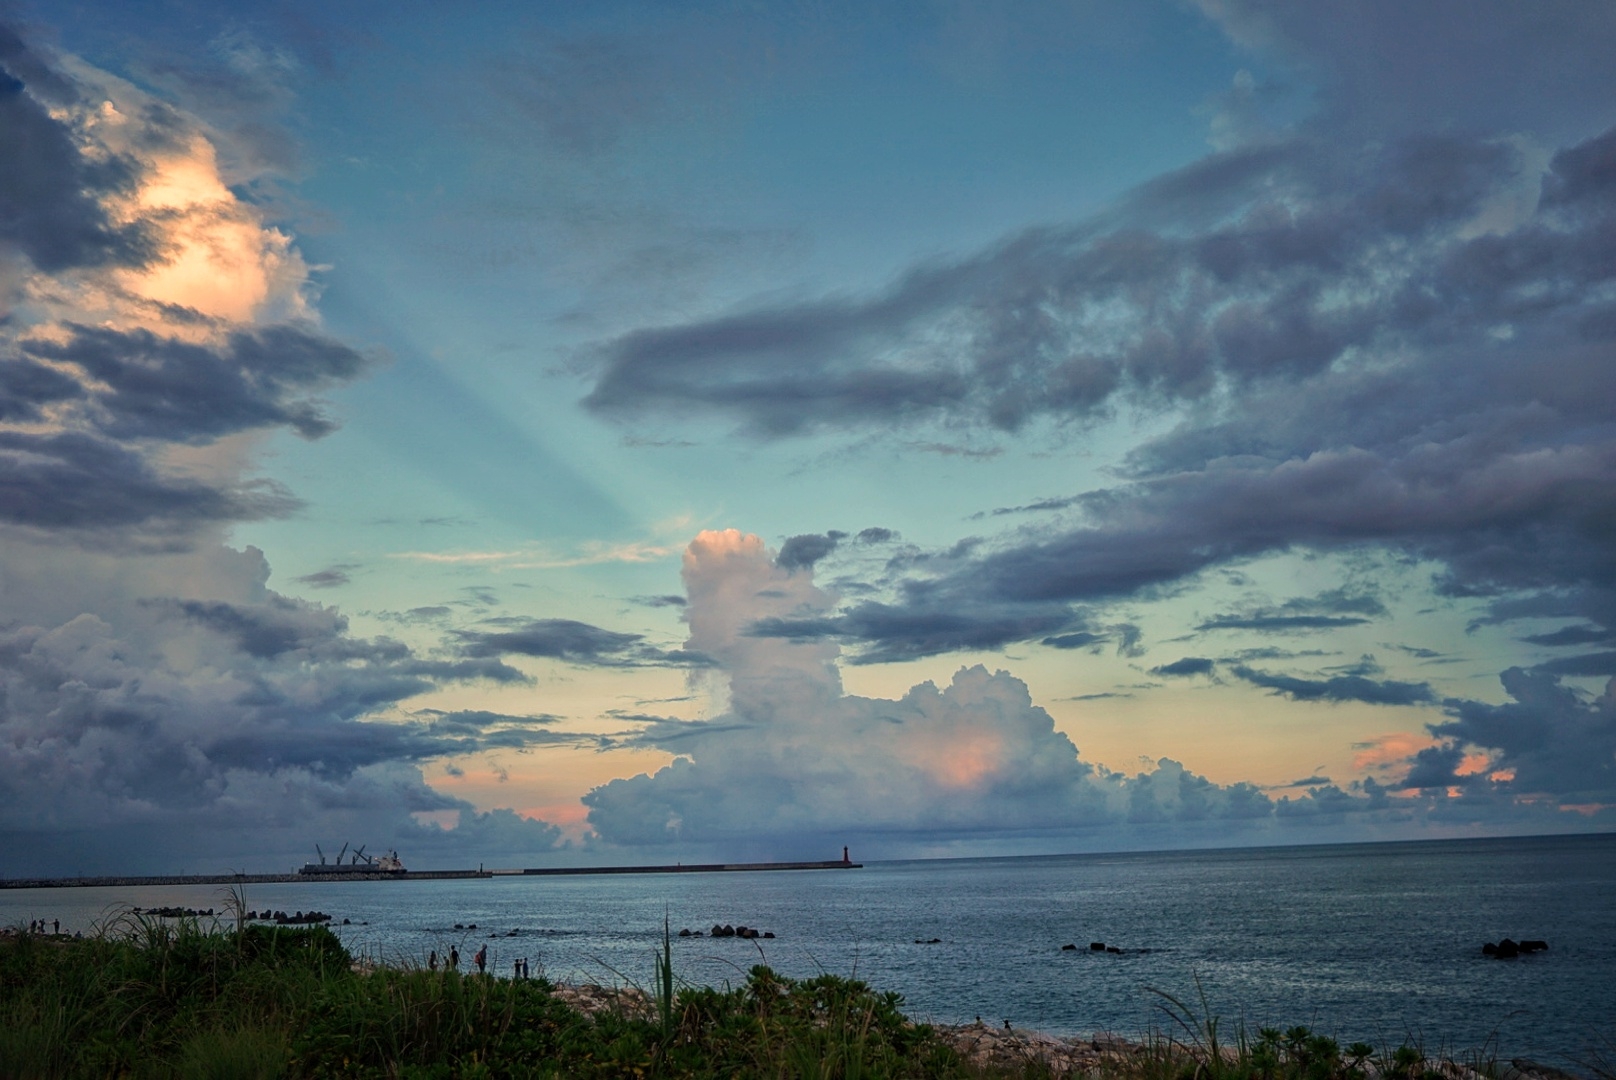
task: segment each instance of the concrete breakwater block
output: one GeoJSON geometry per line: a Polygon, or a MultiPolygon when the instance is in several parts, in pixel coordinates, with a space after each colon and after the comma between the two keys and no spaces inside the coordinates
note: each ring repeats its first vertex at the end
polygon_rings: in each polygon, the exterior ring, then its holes
{"type": "Polygon", "coordinates": [[[676,936],[683,938],[709,936],[715,938],[736,937],[746,939],[773,939],[777,936],[771,931],[763,931],[742,925],[715,924],[708,933],[698,930],[693,931],[688,928],[682,928],[676,936]]]}

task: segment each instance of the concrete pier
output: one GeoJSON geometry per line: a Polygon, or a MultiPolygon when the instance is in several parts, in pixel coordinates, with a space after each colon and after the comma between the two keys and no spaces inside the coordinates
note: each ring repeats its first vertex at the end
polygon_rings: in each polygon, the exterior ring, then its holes
{"type": "Polygon", "coordinates": [[[550,876],[604,874],[655,874],[811,870],[833,870],[862,868],[862,864],[841,860],[757,863],[687,864],[604,867],[550,868],[531,868],[520,871],[523,876],[550,876]]]}

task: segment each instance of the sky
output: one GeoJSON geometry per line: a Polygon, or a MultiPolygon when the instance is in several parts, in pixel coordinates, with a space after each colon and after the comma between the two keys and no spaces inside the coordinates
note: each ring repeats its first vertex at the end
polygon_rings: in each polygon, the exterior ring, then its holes
{"type": "Polygon", "coordinates": [[[1600,0],[1127,0],[486,4],[25,0],[0,7],[0,876],[283,870],[345,843],[398,851],[412,868],[767,859],[939,857],[1608,831],[1616,826],[1616,72],[1616,8],[1600,0]]]}

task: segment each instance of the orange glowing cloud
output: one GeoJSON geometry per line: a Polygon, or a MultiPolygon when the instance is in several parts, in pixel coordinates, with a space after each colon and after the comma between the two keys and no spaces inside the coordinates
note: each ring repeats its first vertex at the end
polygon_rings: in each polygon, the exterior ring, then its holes
{"type": "Polygon", "coordinates": [[[155,256],[143,266],[81,269],[71,274],[34,274],[19,289],[36,322],[35,333],[48,334],[50,322],[65,317],[121,330],[144,329],[165,336],[201,342],[234,325],[315,319],[309,300],[309,269],[287,234],[267,224],[261,209],[234,194],[203,123],[178,113],[184,128],[153,139],[147,119],[154,99],[133,85],[85,65],[71,63],[87,96],[101,101],[67,118],[79,131],[87,156],[129,160],[138,164],[134,187],[103,202],[109,218],[120,226],[140,225],[154,241],[155,256]],[[176,309],[198,313],[206,318],[176,317],[176,309]]]}
{"type": "Polygon", "coordinates": [[[909,740],[895,747],[907,762],[933,778],[943,787],[956,790],[968,790],[982,787],[984,781],[998,774],[1004,766],[1005,750],[1003,738],[994,732],[981,730],[961,730],[934,740],[925,741],[909,740]]]}
{"type": "Polygon", "coordinates": [[[1381,771],[1400,765],[1417,752],[1437,744],[1437,739],[1408,732],[1394,732],[1378,736],[1368,741],[1355,744],[1356,753],[1353,759],[1353,767],[1361,771],[1374,770],[1381,771]]]}
{"type": "Polygon", "coordinates": [[[222,181],[213,146],[199,134],[189,140],[183,151],[151,157],[147,175],[132,196],[114,210],[124,219],[162,222],[163,256],[152,266],[119,272],[120,283],[133,295],[155,303],[187,308],[216,319],[237,323],[255,322],[272,305],[278,318],[308,315],[300,292],[307,270],[287,235],[264,225],[255,209],[239,201],[222,181]]]}

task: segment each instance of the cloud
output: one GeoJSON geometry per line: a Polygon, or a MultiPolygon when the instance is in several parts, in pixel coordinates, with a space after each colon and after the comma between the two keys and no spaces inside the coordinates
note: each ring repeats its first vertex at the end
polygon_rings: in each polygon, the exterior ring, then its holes
{"type": "Polygon", "coordinates": [[[1599,677],[1616,675],[1616,651],[1600,652],[1548,661],[1538,666],[1539,670],[1549,673],[1561,675],[1599,677]]]}
{"type": "Polygon", "coordinates": [[[294,579],[298,583],[321,589],[339,587],[347,584],[351,581],[350,571],[357,568],[357,564],[340,564],[309,574],[300,576],[294,579]]]}
{"type": "MultiPolygon", "coordinates": [[[[1034,610],[1003,604],[997,611],[983,605],[976,610],[953,609],[946,606],[902,606],[870,601],[856,604],[836,616],[806,617],[767,617],[756,620],[745,630],[749,635],[803,642],[818,639],[845,642],[862,646],[849,660],[856,664],[893,663],[955,651],[995,648],[1069,626],[1074,621],[1071,613],[1063,609],[1034,610]]],[[[1042,640],[1066,648],[1058,643],[1082,635],[1057,635],[1042,640]]]]}
{"type": "MultiPolygon", "coordinates": [[[[1147,183],[1090,220],[1034,227],[962,256],[915,263],[878,290],[781,298],[703,318],[637,328],[596,343],[587,407],[610,419],[719,417],[759,440],[842,432],[912,440],[916,429],[985,435],[1098,422],[1123,410],[1165,418],[1164,430],[1134,448],[1107,486],[1000,509],[1061,513],[960,549],[915,553],[893,562],[881,589],[825,613],[760,620],[754,632],[848,644],[859,661],[896,660],[1083,633],[1093,607],[1185,589],[1207,571],[1263,556],[1375,550],[1440,566],[1444,594],[1500,600],[1539,590],[1603,630],[1616,624],[1616,572],[1609,558],[1616,493],[1616,370],[1608,361],[1616,335],[1610,239],[1616,229],[1616,131],[1597,58],[1616,30],[1594,7],[1555,9],[1549,36],[1507,33],[1517,14],[1480,28],[1450,10],[1413,15],[1373,4],[1360,28],[1335,4],[1318,24],[1344,30],[1355,66],[1337,64],[1335,40],[1290,7],[1233,2],[1208,5],[1222,26],[1252,47],[1282,52],[1324,82],[1318,118],[1226,147],[1147,183]],[[1553,73],[1550,100],[1499,92],[1530,66],[1483,86],[1482,66],[1447,69],[1409,116],[1466,115],[1467,123],[1408,124],[1398,97],[1369,76],[1384,59],[1397,79],[1431,79],[1422,41],[1445,55],[1522,57],[1559,33],[1580,35],[1570,67],[1589,72],[1586,86],[1553,73]],[[1550,102],[1564,99],[1586,111],[1570,125],[1550,102]],[[1361,102],[1384,128],[1348,123],[1361,102]]],[[[1298,633],[1350,628],[1387,615],[1379,598],[1343,595],[1304,607],[1273,606],[1214,614],[1202,630],[1298,633]]],[[[1291,686],[1286,693],[1430,702],[1422,683],[1291,686]]],[[[1552,660],[1553,672],[1607,674],[1604,656],[1552,660]]]]}
{"type": "Polygon", "coordinates": [[[1560,805],[1616,804],[1616,681],[1609,682],[1601,696],[1589,702],[1563,684],[1556,673],[1511,667],[1499,677],[1511,700],[1497,705],[1473,701],[1451,701],[1444,704],[1450,720],[1427,725],[1432,735],[1447,741],[1444,747],[1415,762],[1433,767],[1410,775],[1410,783],[1436,776],[1434,764],[1453,760],[1460,747],[1474,747],[1491,758],[1490,771],[1511,774],[1501,789],[1512,795],[1550,795],[1560,805]]]}
{"type": "Polygon", "coordinates": [[[574,620],[552,619],[518,620],[514,629],[494,631],[455,630],[461,655],[478,659],[514,655],[554,659],[582,665],[605,666],[669,665],[674,666],[702,666],[708,662],[706,658],[690,651],[662,650],[645,643],[644,635],[611,631],[574,620]]]}
{"type": "Polygon", "coordinates": [[[683,607],[685,603],[685,597],[675,594],[644,596],[633,598],[633,602],[648,607],[683,607]]]}
{"type": "Polygon", "coordinates": [[[0,146],[8,147],[8,166],[0,180],[0,244],[22,253],[40,272],[55,273],[78,267],[115,265],[140,266],[155,257],[157,246],[145,222],[115,223],[106,201],[131,189],[138,166],[123,156],[94,157],[83,153],[70,126],[51,114],[53,108],[79,105],[77,90],[10,29],[0,25],[0,146]]]}
{"type": "Polygon", "coordinates": [[[1040,644],[1060,649],[1073,649],[1084,648],[1107,640],[1107,635],[1084,631],[1053,636],[1041,639],[1040,644]]]}
{"type": "Polygon", "coordinates": [[[1574,624],[1549,633],[1526,636],[1520,639],[1527,643],[1543,646],[1555,647],[1576,646],[1604,643],[1612,638],[1613,632],[1607,628],[1574,624]]]}
{"type": "MultiPolygon", "coordinates": [[[[519,685],[528,677],[495,655],[475,656],[354,635],[341,611],[268,590],[269,562],[260,551],[224,545],[232,524],[290,513],[299,503],[285,487],[252,477],[255,440],[276,428],[317,439],[335,427],[318,395],[364,374],[376,358],[326,335],[309,301],[308,270],[291,241],[249,197],[263,175],[238,156],[227,177],[211,125],[139,88],[75,60],[43,53],[0,26],[0,267],[0,611],[0,873],[136,872],[300,861],[316,836],[348,836],[448,853],[412,815],[460,811],[469,832],[522,839],[528,849],[554,844],[551,827],[484,816],[425,784],[420,765],[468,754],[580,741],[550,729],[545,718],[409,711],[411,698],[452,685],[519,685]]],[[[349,567],[341,564],[301,579],[313,587],[341,584],[349,567]]]]}
{"type": "Polygon", "coordinates": [[[7,31],[0,32],[6,74],[0,94],[0,150],[27,167],[9,170],[0,193],[0,261],[19,261],[20,271],[2,278],[0,301],[11,314],[0,326],[0,526],[18,526],[87,544],[131,548],[185,545],[222,523],[284,515],[298,505],[287,491],[269,482],[243,479],[234,439],[283,426],[311,439],[333,430],[317,395],[362,373],[374,359],[322,333],[306,301],[307,269],[289,239],[225,183],[204,125],[131,85],[78,63],[66,68],[7,31]]]}
{"type": "Polygon", "coordinates": [[[1215,668],[1215,663],[1212,659],[1197,657],[1185,657],[1177,661],[1149,669],[1150,674],[1158,676],[1185,677],[1200,675],[1211,675],[1215,668]]]}
{"type": "Polygon", "coordinates": [[[665,749],[679,756],[658,772],[610,781],[585,795],[590,825],[609,844],[765,846],[772,850],[817,850],[858,838],[877,844],[916,843],[932,838],[1077,831],[1129,822],[1170,826],[1268,817],[1273,805],[1251,785],[1219,786],[1165,758],[1149,771],[1130,778],[1085,762],[1018,678],[980,666],[961,668],[946,687],[923,682],[895,700],[849,696],[841,688],[836,645],[813,633],[796,640],[752,630],[784,609],[807,626],[833,601],[812,583],[810,569],[782,567],[758,538],[731,530],[700,534],[683,560],[691,634],[685,648],[714,657],[728,683],[727,710],[708,721],[651,720],[631,741],[665,749]]]}
{"type": "Polygon", "coordinates": [[[1225,615],[1213,617],[1197,625],[1196,629],[1202,631],[1210,630],[1243,629],[1282,633],[1336,628],[1367,624],[1370,620],[1361,617],[1308,615],[1262,615],[1242,616],[1225,615]]]}
{"type": "Polygon", "coordinates": [[[1528,11],[1506,2],[1406,5],[1390,0],[1328,0],[1304,5],[1278,0],[1198,0],[1198,4],[1234,41],[1280,61],[1317,90],[1319,113],[1310,123],[1317,130],[1392,134],[1414,130],[1546,131],[1556,135],[1575,134],[1607,118],[1616,83],[1604,59],[1616,45],[1616,21],[1602,4],[1560,3],[1528,11]]]}
{"type": "Polygon", "coordinates": [[[1366,624],[1372,619],[1389,614],[1381,601],[1372,595],[1336,589],[1311,597],[1292,598],[1277,606],[1256,608],[1246,612],[1214,615],[1198,624],[1196,629],[1201,631],[1243,629],[1269,633],[1292,633],[1331,629],[1366,624]]]}
{"type": "MultiPolygon", "coordinates": [[[[0,794],[0,830],[15,857],[45,858],[25,836],[86,829],[133,830],[162,826],[178,836],[204,831],[240,834],[308,814],[304,828],[319,828],[322,813],[390,791],[401,796],[394,825],[411,811],[458,806],[395,771],[444,757],[547,742],[550,734],[515,722],[475,726],[397,715],[395,706],[422,692],[454,681],[519,681],[521,673],[493,660],[438,660],[386,639],[355,639],[335,610],[277,595],[261,586],[269,571],[260,554],[221,551],[153,556],[146,565],[58,552],[57,560],[93,576],[113,565],[151,587],[170,574],[207,582],[214,598],[146,600],[119,594],[94,581],[78,586],[99,596],[98,614],[83,612],[73,595],[41,597],[33,590],[75,591],[50,575],[26,589],[8,585],[4,599],[15,622],[0,635],[0,794]]],[[[143,848],[126,853],[137,864],[154,853],[143,848]]],[[[32,565],[49,571],[51,560],[43,553],[32,565]]]]}
{"type": "Polygon", "coordinates": [[[777,564],[786,569],[810,568],[817,562],[832,553],[846,534],[832,531],[826,534],[807,534],[790,537],[781,547],[777,556],[777,564]]]}
{"type": "Polygon", "coordinates": [[[1340,675],[1322,679],[1307,679],[1264,672],[1240,664],[1229,667],[1232,674],[1246,681],[1297,701],[1359,702],[1381,705],[1411,705],[1436,703],[1436,696],[1429,684],[1373,679],[1358,674],[1340,675]]]}

